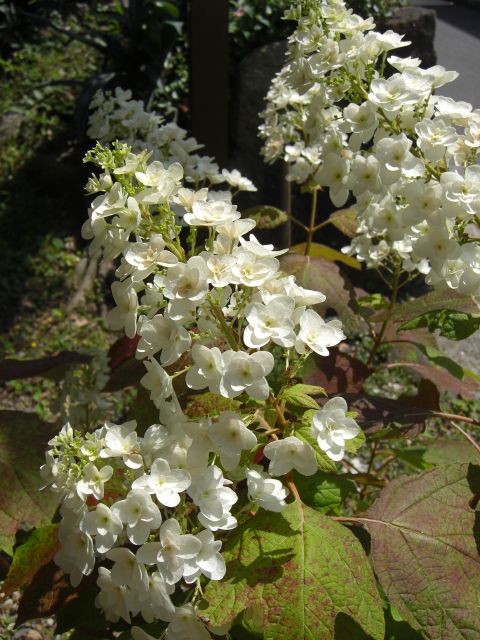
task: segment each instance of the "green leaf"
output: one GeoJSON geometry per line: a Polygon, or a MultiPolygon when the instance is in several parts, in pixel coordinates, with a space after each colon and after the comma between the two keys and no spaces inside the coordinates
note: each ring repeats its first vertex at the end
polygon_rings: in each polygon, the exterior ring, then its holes
{"type": "Polygon", "coordinates": [[[311,434],[311,430],[310,425],[300,424],[296,424],[294,435],[301,440],[311,445],[314,452],[318,467],[320,471],[331,472],[337,472],[336,464],[327,456],[325,452],[319,449],[318,444],[314,437],[311,434]]]}
{"type": "MultiPolygon", "coordinates": [[[[325,245],[317,243],[311,243],[309,251],[309,257],[320,258],[333,262],[337,261],[345,264],[348,266],[357,270],[361,270],[362,266],[360,262],[354,258],[325,245]]],[[[305,242],[291,247],[291,252],[299,254],[304,257],[306,246],[305,242]]]]}
{"type": "Polygon", "coordinates": [[[441,466],[413,477],[400,477],[388,483],[373,506],[360,518],[368,528],[372,539],[372,558],[375,571],[383,589],[391,602],[398,610],[405,621],[417,628],[430,640],[472,640],[480,635],[480,619],[478,612],[480,585],[480,556],[477,548],[480,543],[478,514],[469,504],[473,495],[480,494],[480,467],[469,464],[454,464],[441,466]]]}
{"type": "Polygon", "coordinates": [[[427,463],[424,456],[427,449],[424,447],[409,447],[405,448],[392,448],[392,451],[398,459],[408,464],[412,467],[416,469],[424,470],[432,468],[432,464],[427,463]]]}
{"type": "Polygon", "coordinates": [[[267,205],[258,205],[243,212],[243,216],[255,220],[257,228],[262,229],[272,229],[285,224],[288,220],[288,216],[286,212],[275,207],[267,205]]]}
{"type": "Polygon", "coordinates": [[[366,295],[356,299],[360,307],[370,309],[375,311],[388,308],[390,303],[386,297],[379,293],[374,293],[376,294],[366,295]]]}
{"type": "Polygon", "coordinates": [[[319,395],[327,395],[323,387],[316,385],[302,384],[300,383],[288,388],[282,392],[281,397],[284,397],[287,392],[291,394],[300,393],[307,394],[312,396],[319,395]]]}
{"type": "Polygon", "coordinates": [[[282,393],[280,397],[286,401],[287,405],[296,408],[302,408],[318,410],[319,408],[317,401],[312,398],[305,389],[312,388],[321,389],[321,392],[316,392],[319,393],[324,392],[322,388],[308,385],[303,385],[299,384],[285,389],[282,393]]]}
{"type": "Polygon", "coordinates": [[[5,582],[3,586],[3,591],[7,594],[27,585],[40,568],[52,560],[59,547],[57,533],[58,529],[58,525],[52,524],[34,530],[28,538],[26,542],[18,547],[15,551],[12,562],[5,582]]]}
{"type": "Polygon", "coordinates": [[[425,447],[411,448],[393,448],[392,450],[398,458],[406,462],[415,468],[425,470],[437,466],[455,463],[476,463],[480,461],[478,454],[471,444],[465,440],[455,440],[444,438],[442,439],[437,439],[429,445],[425,447]]]}
{"type": "Polygon", "coordinates": [[[422,640],[422,636],[407,623],[401,619],[401,617],[394,607],[390,605],[385,612],[386,631],[385,636],[385,640],[422,640]]]}
{"type": "Polygon", "coordinates": [[[475,316],[469,313],[447,309],[428,312],[423,314],[411,320],[402,324],[399,329],[401,331],[420,328],[427,328],[432,333],[438,329],[441,335],[452,340],[459,340],[466,339],[480,328],[480,316],[475,316]]]}
{"type": "MultiPolygon", "coordinates": [[[[479,307],[472,296],[457,293],[456,291],[449,289],[446,291],[434,291],[427,294],[408,301],[403,301],[395,306],[391,315],[391,321],[405,323],[419,316],[432,311],[444,310],[457,311],[474,314],[479,312],[479,307]]],[[[385,320],[388,314],[386,310],[382,310],[375,315],[373,319],[379,322],[385,320]]]]}
{"type": "Polygon", "coordinates": [[[462,367],[454,361],[437,350],[427,345],[419,343],[415,343],[415,345],[432,363],[449,371],[452,375],[460,380],[464,378],[465,373],[462,367]]]}
{"type": "Polygon", "coordinates": [[[57,430],[53,425],[43,422],[34,414],[17,411],[0,411],[0,549],[11,555],[16,532],[19,528],[27,529],[49,524],[59,502],[59,497],[48,490],[40,491],[43,483],[40,477],[39,468],[45,461],[45,451],[48,441],[57,430]]]}
{"type": "Polygon", "coordinates": [[[341,506],[348,495],[356,493],[356,488],[354,483],[342,474],[331,474],[318,471],[315,475],[307,477],[294,472],[294,482],[304,503],[309,506],[325,514],[332,513],[336,515],[341,515],[341,506]]]}
{"type": "Polygon", "coordinates": [[[366,441],[366,437],[364,432],[360,431],[354,438],[346,441],[345,444],[345,449],[348,453],[355,454],[358,450],[366,441]]]}
{"type": "Polygon", "coordinates": [[[227,577],[220,582],[211,581],[205,590],[206,610],[200,613],[214,625],[221,625],[233,620],[243,611],[255,604],[263,608],[263,638],[289,640],[334,640],[336,616],[341,613],[348,615],[375,640],[384,640],[384,619],[381,601],[369,563],[361,545],[349,530],[309,507],[293,502],[280,514],[263,511],[232,532],[222,552],[227,563],[227,577]]]}

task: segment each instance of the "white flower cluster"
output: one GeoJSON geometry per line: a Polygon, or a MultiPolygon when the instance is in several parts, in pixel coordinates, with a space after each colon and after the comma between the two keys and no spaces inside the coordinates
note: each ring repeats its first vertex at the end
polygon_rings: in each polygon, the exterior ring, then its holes
{"type": "MultiPolygon", "coordinates": [[[[309,307],[326,299],[320,292],[305,289],[280,271],[279,253],[250,235],[255,221],[243,218],[229,199],[219,199],[204,188],[194,191],[182,185],[182,165],[149,161],[147,152],[133,153],[128,146],[116,142],[111,149],[98,146],[87,157],[103,169],[102,175],[89,181],[89,192],[97,191],[83,234],[91,238],[93,250],[107,259],[120,258],[112,293],[116,305],[108,315],[111,326],[138,340],[136,357],[144,362],[146,372],[141,381],[158,410],[159,420],[139,435],[135,421],[118,424],[108,423],[83,436],[68,425],[52,440],[42,472],[46,485],[64,496],[61,509],[60,548],[55,560],[70,576],[74,586],[98,564],[98,604],[110,620],[127,620],[139,614],[148,622],[158,618],[168,623],[167,640],[210,636],[195,610],[198,580],[221,580],[226,572],[219,537],[234,529],[253,503],[272,512],[282,511],[289,492],[278,478],[294,470],[311,476],[318,468],[313,446],[296,434],[295,415],[285,418],[284,407],[268,381],[277,363],[283,389],[296,382],[290,366],[293,356],[299,364],[313,351],[323,356],[344,338],[339,320],[326,321],[309,307]],[[207,389],[217,400],[212,409],[194,419],[182,410],[186,386],[190,395],[207,389]],[[189,603],[176,608],[171,597],[176,593],[188,595],[189,603]]],[[[358,425],[345,416],[346,404],[334,399],[314,415],[310,437],[334,461],[343,458],[344,442],[359,433],[358,425]]]]}
{"type": "Polygon", "coordinates": [[[480,199],[480,167],[477,163],[480,144],[480,109],[433,93],[459,75],[438,65],[427,69],[420,68],[420,59],[391,55],[391,51],[408,45],[401,36],[391,31],[380,33],[374,30],[372,18],[364,20],[347,8],[342,0],[301,0],[286,14],[299,23],[289,42],[288,62],[274,80],[270,89],[261,134],[265,141],[263,152],[268,162],[281,158],[288,163],[288,179],[315,188],[327,186],[334,206],[341,207],[352,197],[359,224],[358,233],[346,251],[372,267],[398,263],[408,272],[417,271],[427,276],[427,282],[438,287],[449,287],[471,295],[480,292],[480,246],[474,232],[479,225],[480,199]]]}
{"type": "Polygon", "coordinates": [[[240,191],[256,191],[254,184],[237,170],[220,169],[214,158],[197,154],[204,146],[174,122],[165,123],[162,117],[154,112],[146,110],[143,101],[132,99],[132,92],[117,87],[112,95],[98,91],[90,105],[90,109],[94,110],[89,119],[87,134],[91,139],[106,143],[117,140],[129,145],[135,153],[147,149],[153,158],[167,165],[177,161],[182,165],[185,179],[197,187],[226,183],[228,189],[236,193],[240,191]]]}

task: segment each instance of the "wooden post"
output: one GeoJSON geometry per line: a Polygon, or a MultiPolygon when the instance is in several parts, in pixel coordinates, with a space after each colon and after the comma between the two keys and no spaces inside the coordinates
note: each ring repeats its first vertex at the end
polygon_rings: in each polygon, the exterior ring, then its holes
{"type": "Polygon", "coordinates": [[[228,158],[228,117],[229,103],[228,99],[229,87],[228,56],[228,0],[190,0],[189,7],[190,61],[190,93],[191,125],[193,134],[205,147],[207,154],[214,156],[221,165],[225,165],[228,158]]]}

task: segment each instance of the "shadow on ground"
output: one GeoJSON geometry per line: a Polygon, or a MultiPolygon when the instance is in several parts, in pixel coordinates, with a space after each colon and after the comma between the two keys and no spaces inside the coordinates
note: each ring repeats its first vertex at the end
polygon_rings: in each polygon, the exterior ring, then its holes
{"type": "Polygon", "coordinates": [[[8,180],[0,184],[0,332],[7,330],[18,311],[25,291],[25,284],[31,274],[31,260],[38,252],[43,239],[48,235],[63,237],[69,235],[80,238],[80,228],[86,216],[87,201],[84,195],[84,186],[90,170],[82,162],[84,150],[72,142],[68,131],[64,130],[39,148],[30,160],[8,180]]]}

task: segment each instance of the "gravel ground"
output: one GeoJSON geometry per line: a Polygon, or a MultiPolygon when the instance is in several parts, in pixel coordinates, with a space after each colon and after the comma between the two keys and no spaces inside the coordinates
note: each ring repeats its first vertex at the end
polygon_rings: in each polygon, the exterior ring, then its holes
{"type": "Polygon", "coordinates": [[[61,635],[55,634],[55,621],[53,617],[33,620],[21,625],[17,628],[15,628],[17,610],[21,595],[18,591],[7,597],[1,590],[0,585],[0,640],[66,640],[70,634],[65,634],[61,635]]]}

